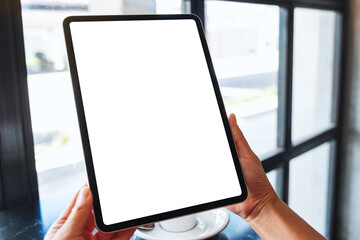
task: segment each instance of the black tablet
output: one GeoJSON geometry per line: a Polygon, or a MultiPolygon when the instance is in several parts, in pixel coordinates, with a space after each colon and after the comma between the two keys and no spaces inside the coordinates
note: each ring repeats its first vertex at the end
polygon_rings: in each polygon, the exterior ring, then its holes
{"type": "Polygon", "coordinates": [[[121,16],[75,16],[64,19],[64,28],[67,48],[89,184],[94,197],[94,209],[97,226],[102,231],[108,232],[132,227],[229,205],[245,200],[247,193],[235,147],[200,20],[194,15],[125,15],[121,16]]]}

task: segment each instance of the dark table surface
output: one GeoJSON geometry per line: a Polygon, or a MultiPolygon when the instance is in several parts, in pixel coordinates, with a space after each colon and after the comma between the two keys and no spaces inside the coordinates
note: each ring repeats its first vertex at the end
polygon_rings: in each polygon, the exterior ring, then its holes
{"type": "MultiPolygon", "coordinates": [[[[49,208],[49,203],[42,203],[42,201],[36,201],[36,202],[24,204],[20,206],[0,212],[0,240],[6,240],[19,239],[23,240],[32,239],[43,239],[48,229],[59,214],[63,210],[58,208],[55,201],[49,208]]],[[[221,240],[244,239],[260,239],[258,235],[253,231],[245,221],[238,216],[230,212],[230,221],[227,227],[219,234],[211,238],[211,240],[221,240]]],[[[140,239],[139,237],[135,237],[136,240],[140,239]]]]}

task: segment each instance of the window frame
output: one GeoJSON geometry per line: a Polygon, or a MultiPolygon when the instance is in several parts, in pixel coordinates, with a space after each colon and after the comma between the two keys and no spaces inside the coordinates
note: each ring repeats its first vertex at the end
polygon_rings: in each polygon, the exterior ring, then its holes
{"type": "MultiPolygon", "coordinates": [[[[280,7],[280,37],[281,44],[280,55],[279,83],[283,82],[279,87],[278,128],[278,145],[284,146],[277,151],[263,158],[262,164],[266,172],[276,169],[281,169],[280,184],[280,196],[284,202],[288,204],[289,176],[289,164],[292,159],[326,142],[334,141],[334,153],[330,161],[329,196],[327,208],[327,233],[331,239],[335,239],[337,233],[336,220],[338,213],[339,191],[341,187],[339,181],[339,174],[341,170],[340,160],[343,152],[343,141],[342,133],[343,129],[345,78],[346,54],[346,45],[348,6],[348,0],[222,0],[226,1],[273,5],[280,7]],[[293,145],[291,140],[292,118],[292,85],[294,18],[294,11],[296,7],[336,11],[342,17],[341,22],[337,22],[338,42],[340,51],[336,53],[339,66],[338,71],[334,76],[338,76],[337,85],[333,87],[338,96],[335,102],[338,111],[333,115],[337,120],[337,124],[326,131],[318,134],[303,142],[293,145]]],[[[37,176],[35,167],[34,148],[29,104],[22,21],[20,0],[0,0],[0,61],[0,207],[0,211],[26,202],[38,200],[38,193],[37,176]]],[[[205,26],[205,0],[183,0],[189,2],[191,13],[198,15],[205,26]]]]}
{"type": "Polygon", "coordinates": [[[28,93],[23,34],[20,0],[0,0],[0,69],[0,174],[0,210],[7,209],[29,201],[38,200],[38,195],[37,177],[36,173],[34,153],[28,93]]]}
{"type": "MultiPolygon", "coordinates": [[[[329,167],[328,196],[327,202],[326,231],[326,238],[335,239],[337,234],[336,219],[338,215],[338,207],[339,198],[338,193],[340,189],[339,178],[341,164],[340,163],[342,148],[342,130],[344,111],[343,105],[344,101],[345,77],[346,43],[346,18],[348,11],[347,4],[348,0],[236,0],[217,0],[220,1],[225,1],[258,4],[272,5],[280,7],[280,28],[279,35],[280,47],[278,87],[279,98],[278,113],[278,131],[277,141],[280,148],[274,152],[262,158],[262,162],[265,172],[269,172],[276,169],[280,169],[281,176],[276,179],[280,181],[276,184],[277,191],[283,201],[288,205],[289,187],[289,165],[291,160],[327,142],[331,142],[331,157],[329,167]],[[293,85],[293,55],[294,33],[294,9],[299,7],[304,8],[335,11],[340,16],[336,21],[336,31],[335,47],[338,47],[335,52],[335,58],[334,66],[339,65],[334,70],[334,76],[333,95],[337,97],[332,104],[332,120],[336,120],[336,125],[323,132],[316,134],[302,142],[297,143],[293,143],[292,138],[292,107],[293,85]]],[[[205,0],[193,0],[191,6],[191,13],[198,15],[204,24],[206,23],[205,4],[205,0]]]]}

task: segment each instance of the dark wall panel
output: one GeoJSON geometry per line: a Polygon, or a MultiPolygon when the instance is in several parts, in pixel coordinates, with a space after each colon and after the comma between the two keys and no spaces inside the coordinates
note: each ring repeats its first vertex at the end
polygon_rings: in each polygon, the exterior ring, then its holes
{"type": "Polygon", "coordinates": [[[0,182],[1,186],[0,191],[0,210],[14,206],[24,202],[33,200],[38,198],[36,174],[35,165],[28,96],[25,59],[22,25],[20,0],[0,0],[0,101],[0,182]]]}

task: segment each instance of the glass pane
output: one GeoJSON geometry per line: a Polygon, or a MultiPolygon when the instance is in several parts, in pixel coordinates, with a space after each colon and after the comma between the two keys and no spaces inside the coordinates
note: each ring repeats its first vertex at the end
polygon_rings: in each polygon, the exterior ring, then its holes
{"type": "Polygon", "coordinates": [[[338,44],[336,40],[338,14],[332,11],[297,8],[295,9],[294,36],[294,54],[293,77],[293,114],[292,119],[293,123],[292,134],[292,141],[297,142],[327,129],[333,126],[335,120],[334,116],[335,112],[336,94],[333,93],[337,89],[335,85],[337,78],[336,70],[338,66],[335,64],[338,48],[338,44]]]}
{"type": "Polygon", "coordinates": [[[279,197],[281,197],[281,191],[282,175],[283,173],[282,168],[278,168],[266,173],[266,174],[272,186],[279,197]]]}
{"type": "Polygon", "coordinates": [[[330,160],[332,152],[331,143],[326,143],[290,161],[289,184],[289,206],[313,227],[323,235],[326,236],[326,223],[328,198],[329,172],[330,160]]]}
{"type": "Polygon", "coordinates": [[[228,114],[232,112],[237,115],[239,124],[254,151],[260,155],[271,152],[277,148],[277,123],[278,91],[279,31],[280,10],[278,6],[222,1],[213,1],[207,0],[205,4],[206,9],[206,35],[216,73],[228,114]]]}
{"type": "Polygon", "coordinates": [[[102,14],[169,13],[180,13],[187,10],[187,5],[181,0],[109,0],[105,1],[97,0],[62,0],[58,1],[40,0],[22,0],[22,9],[29,90],[32,121],[35,145],[36,165],[38,174],[40,197],[43,203],[50,198],[52,205],[43,204],[42,209],[61,210],[61,205],[69,202],[63,200],[65,194],[71,197],[78,188],[86,182],[85,172],[83,162],[83,155],[70,77],[68,70],[66,53],[62,27],[62,22],[65,17],[71,15],[102,14]],[[56,202],[59,206],[53,209],[54,199],[62,199],[56,202]]]}

